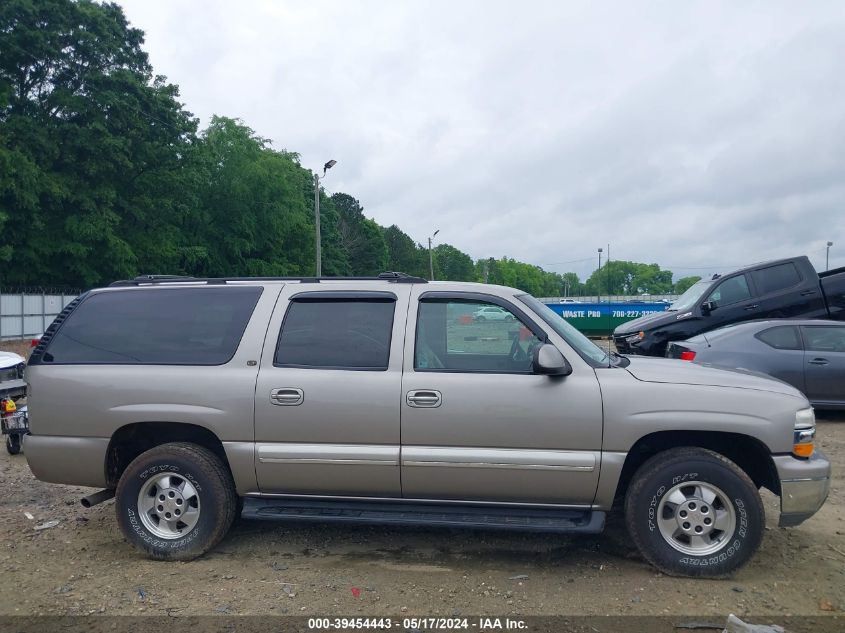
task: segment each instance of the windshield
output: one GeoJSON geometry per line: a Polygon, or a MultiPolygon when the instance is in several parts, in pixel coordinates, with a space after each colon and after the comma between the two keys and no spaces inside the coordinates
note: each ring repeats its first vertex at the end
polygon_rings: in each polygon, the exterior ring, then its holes
{"type": "Polygon", "coordinates": [[[606,365],[610,362],[607,353],[571,325],[562,317],[531,295],[524,294],[516,297],[527,305],[573,348],[581,357],[597,366],[606,365]]]}
{"type": "Polygon", "coordinates": [[[682,295],[671,304],[668,310],[673,311],[685,311],[690,310],[713,284],[713,280],[700,280],[687,289],[682,295]]]}

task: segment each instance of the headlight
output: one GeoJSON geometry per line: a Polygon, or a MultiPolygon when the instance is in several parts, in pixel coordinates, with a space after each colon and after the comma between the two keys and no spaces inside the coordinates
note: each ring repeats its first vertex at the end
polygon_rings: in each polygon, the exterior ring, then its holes
{"type": "Polygon", "coordinates": [[[793,455],[804,458],[809,458],[812,454],[814,450],[815,429],[815,419],[814,410],[810,407],[796,412],[794,429],[793,448],[793,455]]]}
{"type": "Polygon", "coordinates": [[[639,331],[638,333],[625,337],[625,341],[630,344],[632,344],[641,341],[645,336],[645,331],[639,331]]]}

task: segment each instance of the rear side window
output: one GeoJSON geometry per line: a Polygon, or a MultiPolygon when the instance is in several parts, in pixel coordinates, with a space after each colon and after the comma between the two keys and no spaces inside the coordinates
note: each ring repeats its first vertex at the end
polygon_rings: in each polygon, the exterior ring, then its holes
{"type": "Polygon", "coordinates": [[[754,335],[760,340],[771,347],[784,350],[798,350],[802,349],[801,341],[796,327],[792,326],[780,326],[767,329],[754,335]]]}
{"type": "Polygon", "coordinates": [[[802,329],[806,348],[808,351],[823,352],[845,352],[845,326],[803,326],[802,329]]]}
{"type": "Polygon", "coordinates": [[[168,288],[113,291],[92,294],[73,311],[53,338],[43,356],[43,362],[57,364],[143,364],[180,365],[221,365],[232,359],[262,291],[261,287],[233,287],[229,288],[168,288]]]}
{"type": "Polygon", "coordinates": [[[275,366],[304,368],[384,371],[388,368],[395,304],[395,298],[354,299],[293,299],[290,304],[282,326],[274,361],[275,366]]]}
{"type": "Polygon", "coordinates": [[[794,286],[800,283],[801,279],[800,275],[794,263],[790,262],[754,271],[752,275],[759,294],[766,294],[771,293],[794,286]]]}

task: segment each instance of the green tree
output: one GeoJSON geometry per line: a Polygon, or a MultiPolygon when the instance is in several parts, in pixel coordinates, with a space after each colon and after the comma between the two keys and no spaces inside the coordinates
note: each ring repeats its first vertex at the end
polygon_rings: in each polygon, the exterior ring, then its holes
{"type": "Polygon", "coordinates": [[[0,162],[7,166],[0,178],[0,217],[5,219],[0,255],[8,260],[4,273],[5,284],[93,284],[136,274],[140,267],[168,267],[179,259],[179,221],[191,203],[181,165],[196,130],[196,122],[177,100],[178,88],[153,75],[146,53],[142,52],[143,32],[129,27],[118,5],[66,0],[8,0],[0,6],[0,162]]]}
{"type": "Polygon", "coordinates": [[[475,268],[473,260],[470,256],[456,248],[448,244],[440,244],[433,249],[432,256],[436,279],[456,281],[475,281],[475,268]]]}
{"type": "Polygon", "coordinates": [[[308,275],[314,272],[314,253],[313,188],[308,186],[310,173],[299,166],[297,155],[271,149],[266,140],[256,136],[252,130],[234,119],[214,116],[208,129],[204,131],[196,149],[198,165],[202,175],[198,192],[200,211],[192,215],[186,233],[197,236],[207,256],[197,270],[187,272],[210,275],[308,275]]]}
{"type": "Polygon", "coordinates": [[[658,264],[648,264],[618,260],[612,260],[592,273],[585,283],[585,294],[604,295],[622,295],[661,294],[671,292],[673,287],[671,271],[661,269],[658,264]]]}
{"type": "Polygon", "coordinates": [[[561,275],[562,281],[564,285],[564,293],[568,296],[580,296],[583,292],[583,285],[580,281],[577,274],[572,272],[568,272],[561,275]]]}
{"type": "Polygon", "coordinates": [[[413,240],[395,224],[382,230],[384,239],[388,250],[388,270],[402,272],[427,279],[429,275],[429,267],[427,250],[413,240]]]}
{"type": "Polygon", "coordinates": [[[563,293],[564,285],[564,279],[560,274],[546,271],[539,267],[509,258],[505,257],[499,259],[490,258],[479,260],[476,264],[476,274],[478,279],[487,283],[511,286],[525,291],[537,297],[559,296],[563,293]]]}
{"type": "Polygon", "coordinates": [[[372,276],[376,275],[387,270],[389,262],[388,248],[383,235],[381,227],[374,221],[365,217],[359,201],[346,193],[335,193],[331,198],[338,215],[338,231],[341,247],[347,254],[349,265],[353,275],[372,276]]]}
{"type": "Polygon", "coordinates": [[[694,284],[701,280],[701,276],[687,276],[679,279],[674,285],[674,294],[681,294],[694,284]]]}
{"type": "MultiPolygon", "coordinates": [[[[340,237],[340,224],[339,215],[331,197],[321,190],[320,198],[322,264],[322,271],[324,276],[348,276],[352,274],[348,253],[343,248],[340,237]]],[[[313,201],[313,186],[312,184],[311,198],[313,201]]],[[[309,173],[309,177],[313,183],[313,176],[309,173]]]]}

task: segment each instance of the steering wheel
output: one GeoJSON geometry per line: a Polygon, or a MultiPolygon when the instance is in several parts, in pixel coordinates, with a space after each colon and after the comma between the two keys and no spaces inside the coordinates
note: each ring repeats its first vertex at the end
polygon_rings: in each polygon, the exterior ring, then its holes
{"type": "Polygon", "coordinates": [[[531,337],[534,339],[526,349],[523,349],[519,344],[519,337],[517,336],[513,340],[509,354],[509,358],[516,363],[523,363],[529,361],[533,358],[533,350],[541,343],[535,337],[531,337]]]}

